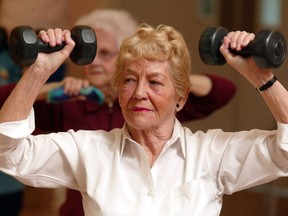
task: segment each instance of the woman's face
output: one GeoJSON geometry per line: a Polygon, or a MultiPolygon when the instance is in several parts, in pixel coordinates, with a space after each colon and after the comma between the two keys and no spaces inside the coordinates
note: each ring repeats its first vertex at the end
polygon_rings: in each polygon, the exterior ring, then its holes
{"type": "Polygon", "coordinates": [[[89,80],[90,84],[96,87],[101,89],[101,87],[106,86],[111,84],[112,78],[116,70],[116,61],[118,54],[119,49],[118,49],[117,45],[116,36],[99,29],[95,29],[95,31],[97,35],[97,52],[96,56],[94,60],[91,64],[84,66],[84,72],[87,79],[89,80]]]}
{"type": "Polygon", "coordinates": [[[119,100],[124,117],[129,126],[141,130],[148,130],[158,128],[164,125],[170,125],[174,123],[176,106],[180,98],[177,94],[171,76],[171,68],[168,61],[151,61],[144,59],[140,59],[127,63],[124,67],[119,85],[119,100]]]}

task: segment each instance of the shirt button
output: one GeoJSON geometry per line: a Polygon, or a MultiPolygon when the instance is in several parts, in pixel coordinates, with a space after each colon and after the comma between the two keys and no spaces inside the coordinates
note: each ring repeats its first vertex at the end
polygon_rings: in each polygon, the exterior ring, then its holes
{"type": "Polygon", "coordinates": [[[154,194],[154,192],[152,191],[148,191],[147,193],[147,197],[148,196],[152,197],[154,194]]]}

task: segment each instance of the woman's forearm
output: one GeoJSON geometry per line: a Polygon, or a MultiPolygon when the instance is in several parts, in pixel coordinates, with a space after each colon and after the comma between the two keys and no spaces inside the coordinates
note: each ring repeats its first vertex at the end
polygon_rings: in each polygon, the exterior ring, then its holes
{"type": "Polygon", "coordinates": [[[22,75],[22,77],[17,84],[3,105],[0,111],[0,123],[5,122],[14,121],[18,121],[27,118],[32,108],[33,104],[36,99],[39,92],[46,80],[42,78],[35,73],[28,71],[22,75]]]}

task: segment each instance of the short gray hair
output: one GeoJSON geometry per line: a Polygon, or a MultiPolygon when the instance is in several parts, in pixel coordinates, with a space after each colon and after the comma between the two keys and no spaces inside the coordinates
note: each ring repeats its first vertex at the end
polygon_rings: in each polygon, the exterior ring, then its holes
{"type": "Polygon", "coordinates": [[[135,31],[138,25],[137,21],[134,19],[130,13],[124,10],[110,9],[96,9],[88,14],[81,17],[80,17],[76,23],[76,25],[87,25],[94,29],[99,29],[111,34],[115,35],[116,37],[118,47],[120,47],[122,40],[127,37],[132,35],[135,31]]]}

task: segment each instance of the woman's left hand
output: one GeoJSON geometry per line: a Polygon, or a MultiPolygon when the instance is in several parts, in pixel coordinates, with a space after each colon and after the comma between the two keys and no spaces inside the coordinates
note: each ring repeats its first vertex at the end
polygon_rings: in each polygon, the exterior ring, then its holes
{"type": "Polygon", "coordinates": [[[253,57],[242,57],[241,54],[232,54],[231,49],[236,51],[240,51],[250,43],[255,37],[254,33],[249,33],[245,31],[232,31],[227,34],[224,38],[220,50],[222,54],[225,58],[228,64],[230,65],[241,74],[255,87],[259,87],[273,76],[271,69],[264,68],[260,68],[254,61],[253,57]]]}

